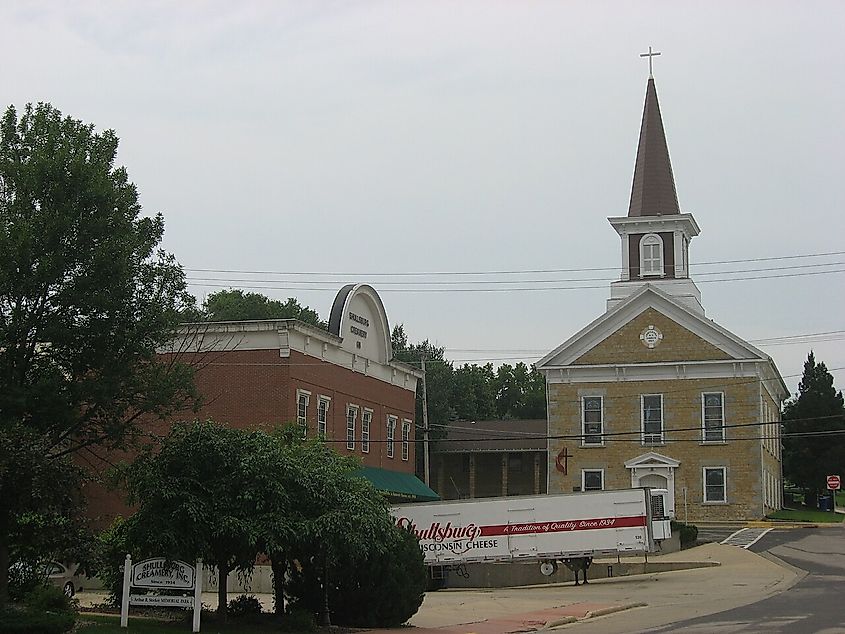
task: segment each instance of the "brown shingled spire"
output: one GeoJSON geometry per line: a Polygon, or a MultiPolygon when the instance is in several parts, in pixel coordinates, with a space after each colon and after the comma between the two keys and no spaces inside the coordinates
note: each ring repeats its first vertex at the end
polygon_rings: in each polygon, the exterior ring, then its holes
{"type": "Polygon", "coordinates": [[[629,208],[628,217],[671,215],[680,213],[671,165],[662,122],[656,90],[653,78],[649,78],[647,88],[629,208]]]}

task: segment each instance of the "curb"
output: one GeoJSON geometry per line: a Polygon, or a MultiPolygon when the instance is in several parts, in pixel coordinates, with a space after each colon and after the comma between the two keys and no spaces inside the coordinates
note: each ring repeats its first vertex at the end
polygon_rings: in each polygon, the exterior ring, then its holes
{"type": "Polygon", "coordinates": [[[768,551],[757,553],[764,558],[792,572],[795,576],[792,581],[788,582],[783,589],[778,591],[778,593],[786,591],[792,588],[809,575],[809,572],[793,565],[787,562],[768,551]]]}
{"type": "Polygon", "coordinates": [[[563,625],[575,623],[579,621],[607,615],[640,607],[647,607],[648,604],[643,602],[632,603],[610,606],[586,612],[585,617],[579,618],[571,615],[562,617],[548,621],[540,630],[548,630],[563,625]]]}
{"type": "Polygon", "coordinates": [[[604,608],[588,612],[585,616],[585,618],[590,618],[607,615],[626,610],[639,607],[646,607],[648,603],[640,602],[632,603],[615,606],[611,606],[604,608]]]}
{"type": "Polygon", "coordinates": [[[571,624],[577,622],[579,618],[570,615],[570,616],[561,617],[556,619],[553,619],[545,623],[538,631],[542,631],[554,628],[563,625],[571,624]]]}

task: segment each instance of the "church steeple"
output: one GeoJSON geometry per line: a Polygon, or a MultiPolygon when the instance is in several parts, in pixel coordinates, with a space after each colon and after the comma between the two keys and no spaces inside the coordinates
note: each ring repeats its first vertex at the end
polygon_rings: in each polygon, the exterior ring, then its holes
{"type": "Polygon", "coordinates": [[[628,217],[655,216],[680,214],[672,169],[653,76],[648,81],[628,213],[628,217]]]}
{"type": "Polygon", "coordinates": [[[681,213],[678,203],[673,174],[651,66],[652,57],[659,54],[649,51],[650,72],[647,87],[630,199],[627,216],[608,218],[611,224],[620,236],[622,243],[621,280],[611,284],[611,297],[608,301],[608,310],[646,284],[654,285],[698,312],[703,313],[699,290],[689,276],[689,257],[688,252],[690,241],[699,234],[699,227],[691,214],[681,213]]]}

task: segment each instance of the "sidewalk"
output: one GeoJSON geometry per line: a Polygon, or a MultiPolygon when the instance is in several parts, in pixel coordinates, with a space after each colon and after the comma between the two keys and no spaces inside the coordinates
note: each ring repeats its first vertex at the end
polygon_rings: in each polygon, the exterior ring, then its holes
{"type": "MultiPolygon", "coordinates": [[[[576,620],[578,634],[618,634],[667,624],[684,619],[711,614],[751,603],[788,589],[804,576],[800,571],[740,548],[715,544],[706,545],[660,557],[663,561],[700,562],[708,567],[653,574],[595,580],[587,586],[574,587],[571,583],[551,586],[473,590],[449,590],[427,593],[422,607],[410,621],[414,634],[501,634],[567,626],[576,620]]],[[[396,630],[370,630],[371,634],[388,632],[396,630]]]]}

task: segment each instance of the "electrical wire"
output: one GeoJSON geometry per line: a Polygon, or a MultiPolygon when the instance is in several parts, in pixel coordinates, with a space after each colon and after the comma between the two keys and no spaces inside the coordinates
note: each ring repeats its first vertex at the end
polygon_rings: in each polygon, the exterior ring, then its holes
{"type": "MultiPolygon", "coordinates": [[[[574,286],[513,287],[503,288],[474,288],[470,287],[452,288],[389,288],[381,289],[381,293],[465,293],[482,292],[486,293],[582,290],[606,289],[606,285],[581,285],[574,286]]],[[[836,269],[828,271],[819,271],[758,276],[735,277],[703,280],[698,280],[699,284],[744,281],[753,281],[814,276],[843,273],[845,269],[836,269]]],[[[314,291],[335,291],[335,287],[274,286],[275,282],[259,282],[245,285],[241,283],[238,287],[259,290],[314,291]]],[[[211,288],[231,288],[231,284],[197,283],[191,278],[185,280],[192,286],[211,288]]],[[[661,285],[688,283],[688,278],[682,279],[662,280],[661,285]]],[[[310,281],[301,284],[310,284],[315,283],[310,281]]],[[[523,283],[518,280],[510,283],[523,283]]],[[[292,282],[296,284],[301,282],[292,282]]]]}
{"type": "MultiPolygon", "coordinates": [[[[495,270],[483,271],[444,271],[410,272],[303,272],[288,271],[286,272],[263,270],[224,269],[198,268],[182,267],[186,271],[199,272],[267,275],[322,276],[328,275],[381,277],[382,276],[445,276],[450,275],[465,276],[555,273],[586,272],[599,271],[619,271],[618,267],[563,268],[495,270]]],[[[797,254],[728,260],[724,260],[696,263],[691,263],[689,267],[708,266],[723,264],[731,264],[808,258],[845,255],[845,251],[826,252],[805,254],[797,254]]]]}

